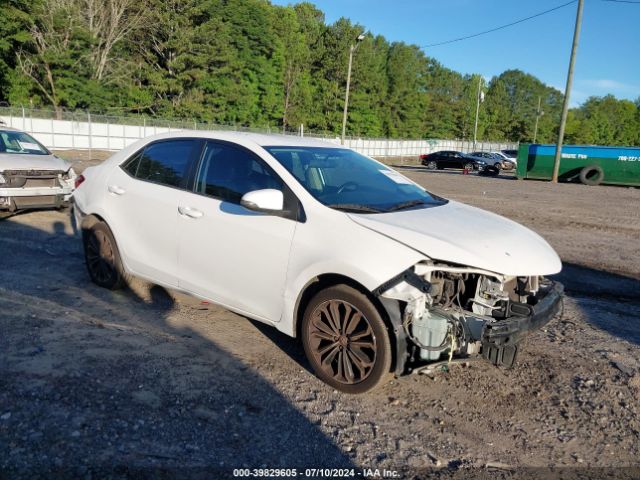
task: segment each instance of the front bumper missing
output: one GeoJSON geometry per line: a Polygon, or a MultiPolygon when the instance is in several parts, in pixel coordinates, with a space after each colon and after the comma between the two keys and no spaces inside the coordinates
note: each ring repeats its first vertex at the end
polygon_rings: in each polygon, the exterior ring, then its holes
{"type": "Polygon", "coordinates": [[[0,210],[6,209],[10,211],[37,208],[41,208],[54,207],[58,208],[66,204],[70,199],[73,189],[71,186],[59,187],[21,188],[0,188],[0,210]]]}
{"type": "Polygon", "coordinates": [[[517,355],[519,342],[535,330],[540,329],[556,316],[561,307],[564,288],[561,283],[548,281],[542,284],[537,296],[538,302],[532,308],[532,314],[525,316],[513,316],[507,319],[491,322],[484,325],[481,341],[482,345],[482,355],[493,364],[510,367],[514,364],[517,355]]]}

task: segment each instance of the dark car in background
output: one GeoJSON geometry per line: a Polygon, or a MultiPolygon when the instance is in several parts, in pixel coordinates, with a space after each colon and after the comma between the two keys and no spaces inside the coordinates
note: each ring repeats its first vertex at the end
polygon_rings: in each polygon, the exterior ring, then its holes
{"type": "Polygon", "coordinates": [[[440,151],[432,153],[420,155],[421,164],[432,170],[439,169],[451,168],[473,170],[479,170],[486,166],[486,162],[480,159],[471,157],[459,151],[440,151]]]}
{"type": "Polygon", "coordinates": [[[513,170],[515,168],[516,164],[515,160],[508,159],[504,154],[500,154],[497,152],[482,152],[478,151],[467,155],[469,157],[476,159],[482,160],[486,162],[488,166],[493,166],[499,169],[509,170],[513,170]]]}
{"type": "Polygon", "coordinates": [[[487,163],[487,165],[492,165],[500,169],[502,168],[502,158],[492,153],[488,152],[483,152],[479,151],[477,152],[473,152],[467,155],[468,157],[483,161],[487,163]]]}
{"type": "Polygon", "coordinates": [[[513,160],[517,159],[518,154],[518,150],[512,149],[505,149],[500,151],[510,159],[514,159],[513,160]]]}

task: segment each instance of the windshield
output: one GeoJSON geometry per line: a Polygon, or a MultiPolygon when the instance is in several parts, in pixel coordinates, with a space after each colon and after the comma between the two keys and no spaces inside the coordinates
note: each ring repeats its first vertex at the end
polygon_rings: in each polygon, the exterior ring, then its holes
{"type": "Polygon", "coordinates": [[[399,173],[369,158],[349,149],[316,147],[279,147],[264,147],[272,155],[292,174],[309,193],[322,203],[332,208],[347,211],[366,213],[380,213],[412,208],[424,208],[442,205],[447,201],[426,191],[399,173]]]}
{"type": "Polygon", "coordinates": [[[46,155],[50,155],[50,152],[41,144],[31,136],[23,132],[7,130],[0,130],[0,154],[25,154],[46,155]]]}

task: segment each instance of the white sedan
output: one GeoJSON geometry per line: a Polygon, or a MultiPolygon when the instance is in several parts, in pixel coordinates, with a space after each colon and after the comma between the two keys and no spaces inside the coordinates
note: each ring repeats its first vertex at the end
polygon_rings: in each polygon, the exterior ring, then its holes
{"type": "Polygon", "coordinates": [[[61,207],[67,204],[73,190],[76,176],[70,164],[52,154],[48,149],[27,133],[7,127],[0,127],[0,211],[6,211],[13,212],[19,210],[50,207],[61,207]]]}
{"type": "Polygon", "coordinates": [[[87,269],[94,283],[112,289],[125,286],[131,275],[214,302],[242,315],[270,324],[286,334],[300,338],[311,366],[322,380],[343,392],[364,393],[389,378],[426,363],[457,356],[482,355],[496,365],[513,365],[521,338],[550,320],[559,309],[563,286],[542,277],[561,271],[560,258],[544,239],[528,229],[502,217],[433,195],[396,171],[355,151],[320,141],[296,137],[223,132],[185,131],[146,138],[83,173],[73,196],[75,223],[81,226],[87,269]]]}
{"type": "Polygon", "coordinates": [[[517,166],[517,156],[510,156],[501,151],[502,152],[489,152],[493,155],[500,158],[503,162],[504,161],[510,162],[517,166]]]}

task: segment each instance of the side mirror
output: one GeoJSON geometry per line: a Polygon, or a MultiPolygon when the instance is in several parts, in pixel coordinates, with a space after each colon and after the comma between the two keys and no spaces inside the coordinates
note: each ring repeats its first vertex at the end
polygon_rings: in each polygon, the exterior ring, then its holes
{"type": "Polygon", "coordinates": [[[284,196],[282,191],[274,189],[262,189],[249,192],[243,195],[240,202],[242,206],[250,210],[265,213],[278,213],[283,211],[284,207],[284,196]]]}

